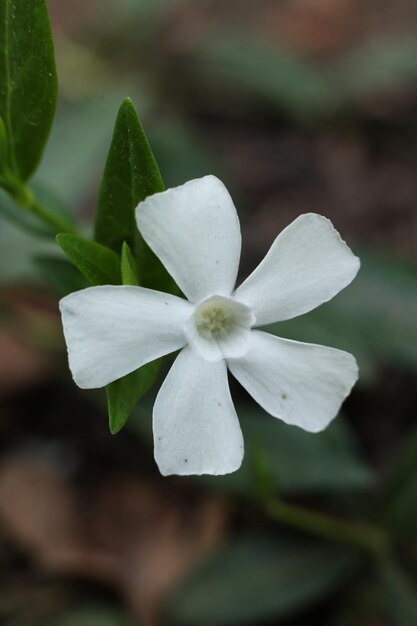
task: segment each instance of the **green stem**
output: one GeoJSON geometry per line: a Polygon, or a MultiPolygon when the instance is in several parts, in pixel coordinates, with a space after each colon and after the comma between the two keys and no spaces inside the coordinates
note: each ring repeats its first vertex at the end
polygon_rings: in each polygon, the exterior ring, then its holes
{"type": "Polygon", "coordinates": [[[56,233],[76,233],[77,229],[69,220],[46,207],[38,201],[32,191],[26,185],[15,178],[9,175],[0,180],[1,185],[6,189],[20,208],[35,215],[51,228],[56,233]]]}
{"type": "Polygon", "coordinates": [[[76,227],[67,220],[59,215],[53,212],[33,198],[31,202],[25,206],[21,207],[31,212],[39,218],[54,230],[56,234],[59,233],[68,233],[75,234],[77,231],[76,227]]]}
{"type": "Polygon", "coordinates": [[[336,542],[351,545],[369,552],[375,555],[380,556],[386,553],[388,548],[388,538],[382,530],[368,523],[340,520],[321,513],[312,511],[280,501],[271,501],[266,504],[266,509],[272,519],[277,521],[336,542]]]}

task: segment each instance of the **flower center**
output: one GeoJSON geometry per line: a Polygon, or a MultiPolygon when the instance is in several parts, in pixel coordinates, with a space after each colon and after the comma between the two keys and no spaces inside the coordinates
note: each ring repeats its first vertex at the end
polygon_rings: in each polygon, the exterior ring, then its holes
{"type": "Polygon", "coordinates": [[[229,330],[235,321],[233,312],[220,304],[205,303],[197,309],[195,315],[195,324],[198,332],[207,338],[211,336],[218,338],[229,330]]]}
{"type": "Polygon", "coordinates": [[[196,306],[193,314],[186,324],[185,331],[189,341],[205,360],[216,361],[226,358],[234,358],[244,354],[248,346],[250,327],[254,324],[255,318],[249,307],[233,299],[220,296],[213,296],[196,306]]]}

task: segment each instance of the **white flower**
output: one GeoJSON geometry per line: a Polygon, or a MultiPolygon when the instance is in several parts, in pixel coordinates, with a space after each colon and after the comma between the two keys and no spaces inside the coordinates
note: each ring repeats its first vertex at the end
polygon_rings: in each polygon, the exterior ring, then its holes
{"type": "Polygon", "coordinates": [[[266,411],[287,423],[314,432],[324,429],[334,417],[357,379],[358,371],[354,356],[340,350],[278,338],[256,328],[270,323],[286,320],[305,313],[329,300],[353,280],[360,264],[328,220],[316,214],[301,215],[278,236],[264,259],[251,275],[235,290],[241,247],[240,227],[235,207],[224,185],[215,177],[207,176],[149,197],[138,205],[136,213],[138,227],[144,239],[176,281],[188,300],[145,288],[129,286],[103,286],[88,288],[63,298],[60,303],[70,367],[75,381],[82,388],[101,387],[162,356],[181,349],[158,393],[153,412],[153,426],[156,461],[162,474],[227,474],[239,468],[244,454],[243,438],[228,386],[227,369],[266,411]]]}

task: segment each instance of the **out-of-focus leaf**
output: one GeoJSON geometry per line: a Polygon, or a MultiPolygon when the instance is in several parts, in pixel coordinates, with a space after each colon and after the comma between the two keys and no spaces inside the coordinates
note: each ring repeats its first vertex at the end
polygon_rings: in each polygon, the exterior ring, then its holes
{"type": "Polygon", "coordinates": [[[108,248],[98,243],[87,240],[75,235],[60,233],[56,238],[57,242],[66,255],[87,279],[91,285],[97,285],[120,284],[121,280],[120,267],[120,260],[117,254],[108,248]]]}
{"type": "Polygon", "coordinates": [[[137,263],[127,243],[125,241],[122,246],[121,263],[121,271],[122,283],[125,285],[129,285],[138,286],[139,284],[137,263]]]}
{"type": "Polygon", "coordinates": [[[47,187],[68,206],[73,209],[79,207],[85,201],[92,190],[105,162],[106,149],[110,140],[112,123],[119,96],[115,94],[102,97],[84,102],[76,107],[61,108],[58,112],[42,161],[34,179],[47,187]]]}
{"type": "Polygon", "coordinates": [[[177,119],[163,119],[149,128],[148,135],[160,168],[164,173],[164,180],[168,188],[182,184],[187,180],[201,177],[209,173],[219,176],[223,181],[226,173],[222,171],[221,165],[218,158],[212,152],[208,144],[199,133],[188,125],[177,119]]]}
{"type": "MultiPolygon", "coordinates": [[[[51,227],[44,223],[35,215],[29,211],[25,211],[16,205],[14,201],[9,194],[0,189],[0,215],[10,222],[27,232],[33,235],[46,238],[55,238],[56,233],[56,229],[51,227]]],[[[70,216],[66,207],[60,199],[49,188],[38,181],[34,181],[34,183],[30,186],[38,201],[45,206],[53,210],[55,214],[65,217],[68,222],[70,216]]]]}
{"type": "Polygon", "coordinates": [[[100,23],[96,26],[106,33],[109,31],[114,34],[115,29],[121,29],[125,38],[131,36],[137,46],[138,40],[146,38],[148,40],[155,36],[155,29],[160,25],[161,21],[169,21],[170,13],[182,0],[142,0],[138,3],[137,0],[118,0],[118,10],[114,11],[114,5],[112,0],[95,0],[95,15],[98,11],[100,15],[100,23]]]}
{"type": "Polygon", "coordinates": [[[170,605],[170,613],[179,624],[242,624],[270,618],[278,619],[301,610],[334,591],[342,583],[348,579],[355,567],[358,558],[354,551],[322,543],[285,535],[270,536],[265,533],[261,535],[251,535],[235,539],[188,580],[173,596],[170,605]]]}
{"type": "Polygon", "coordinates": [[[50,240],[35,238],[0,217],[0,283],[23,279],[33,281],[39,280],[37,269],[34,265],[33,261],[33,257],[40,255],[56,253],[56,245],[54,241],[50,240]]]}
{"type": "Polygon", "coordinates": [[[405,36],[400,37],[374,41],[356,49],[336,61],[331,69],[329,77],[332,81],[338,94],[345,101],[354,97],[370,95],[387,88],[393,89],[409,83],[417,78],[417,36],[405,36]]]}
{"type": "Polygon", "coordinates": [[[416,536],[417,522],[417,429],[412,434],[405,438],[405,442],[403,447],[398,454],[398,459],[388,483],[386,499],[383,506],[383,519],[386,526],[394,537],[399,540],[406,540],[416,536]]]}
{"type": "Polygon", "coordinates": [[[42,256],[34,257],[33,261],[38,269],[42,278],[47,285],[60,296],[64,296],[68,294],[88,287],[90,283],[87,280],[74,265],[65,259],[58,258],[51,255],[49,256],[42,256]]]}
{"type": "Polygon", "coordinates": [[[129,626],[130,622],[125,618],[121,612],[100,606],[91,606],[75,610],[71,610],[63,616],[59,618],[54,618],[52,626],[129,626]]]}
{"type": "Polygon", "coordinates": [[[387,561],[378,565],[378,573],[382,584],[383,590],[382,596],[385,600],[387,610],[395,626],[409,626],[417,624],[417,587],[411,579],[407,575],[406,571],[402,569],[397,563],[391,561],[387,561]]]}
{"type": "Polygon", "coordinates": [[[124,377],[109,384],[106,388],[109,418],[109,427],[112,434],[117,434],[125,424],[136,404],[156,380],[159,367],[159,361],[154,361],[145,365],[124,377]]]}
{"type": "Polygon", "coordinates": [[[262,410],[252,410],[238,407],[237,411],[243,432],[245,444],[245,456],[241,468],[233,474],[215,478],[207,477],[200,479],[218,489],[223,489],[246,494],[254,489],[253,461],[255,455],[262,454],[263,464],[267,467],[270,478],[274,480],[276,489],[284,493],[330,492],[335,494],[341,490],[361,490],[370,488],[374,482],[372,472],[352,449],[347,425],[340,417],[323,432],[315,434],[308,433],[294,426],[289,426],[277,419],[263,414],[262,410]]]}
{"type": "Polygon", "coordinates": [[[24,211],[18,208],[10,196],[4,191],[0,189],[0,214],[2,218],[15,225],[26,232],[39,237],[50,237],[54,235],[53,230],[49,228],[40,221],[38,217],[29,212],[24,211]]]}
{"type": "Polygon", "coordinates": [[[47,8],[44,0],[0,0],[0,116],[3,120],[7,136],[8,158],[8,165],[11,171],[25,181],[34,171],[41,157],[53,120],[56,104],[57,83],[53,45],[47,8]]]}
{"type": "Polygon", "coordinates": [[[417,428],[404,438],[404,444],[403,446],[397,455],[397,460],[389,477],[387,491],[390,493],[395,493],[399,491],[403,485],[411,480],[414,475],[417,475],[417,428]]]}
{"type": "Polygon", "coordinates": [[[265,43],[241,35],[229,36],[219,37],[202,44],[200,51],[201,58],[207,65],[206,70],[215,72],[217,83],[223,78],[225,84],[231,81],[251,92],[278,104],[295,116],[307,118],[333,110],[338,101],[337,95],[321,72],[312,64],[302,60],[290,51],[276,46],[267,47],[265,43]]]}
{"type": "Polygon", "coordinates": [[[124,241],[133,242],[137,230],[134,211],[139,202],[154,193],[164,190],[164,184],[152,152],[133,105],[130,99],[126,99],[122,104],[119,111],[101,185],[95,224],[95,236],[97,241],[119,252],[124,241]]]}
{"type": "Polygon", "coordinates": [[[330,302],[302,317],[272,325],[267,329],[277,335],[303,341],[328,345],[348,350],[355,354],[359,361],[361,378],[366,370],[370,370],[384,361],[413,365],[417,364],[417,267],[386,255],[369,252],[360,253],[362,265],[358,275],[349,287],[330,302]]]}

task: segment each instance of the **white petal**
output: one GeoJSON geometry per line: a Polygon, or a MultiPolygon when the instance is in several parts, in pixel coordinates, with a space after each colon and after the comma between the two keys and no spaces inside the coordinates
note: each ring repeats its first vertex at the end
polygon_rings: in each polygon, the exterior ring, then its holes
{"type": "Polygon", "coordinates": [[[270,414],[281,419],[288,424],[296,425],[310,432],[322,431],[337,414],[343,401],[350,392],[358,376],[358,369],[354,357],[349,353],[331,348],[292,341],[276,337],[268,333],[255,330],[251,332],[252,336],[251,346],[243,358],[228,360],[228,365],[232,374],[258,403],[270,414]]]}
{"type": "Polygon", "coordinates": [[[75,382],[82,388],[92,388],[101,387],[127,374],[148,362],[183,347],[186,341],[182,327],[192,312],[191,304],[182,299],[145,288],[129,286],[99,286],[85,289],[71,294],[60,301],[60,308],[68,351],[69,365],[75,382]]]}
{"type": "Polygon", "coordinates": [[[159,392],[154,406],[153,419],[155,458],[162,475],[178,474],[182,475],[195,474],[206,474],[221,475],[235,471],[240,467],[243,456],[243,437],[230,394],[227,377],[227,369],[224,361],[210,363],[202,359],[189,345],[178,355],[159,392]]]}
{"type": "Polygon", "coordinates": [[[229,296],[235,285],[241,249],[241,238],[239,222],[233,202],[227,190],[221,181],[213,176],[207,176],[200,179],[192,180],[181,186],[151,196],[139,204],[136,211],[136,217],[139,229],[146,242],[162,262],[187,297],[194,303],[214,294],[229,296]]]}
{"type": "Polygon", "coordinates": [[[292,318],[307,312],[329,300],[350,283],[358,272],[360,261],[353,254],[329,220],[319,215],[310,213],[299,217],[280,233],[262,262],[235,292],[236,297],[252,307],[257,319],[257,326],[263,325],[292,318]]]}

